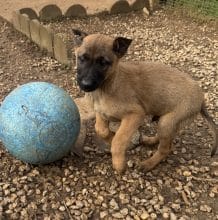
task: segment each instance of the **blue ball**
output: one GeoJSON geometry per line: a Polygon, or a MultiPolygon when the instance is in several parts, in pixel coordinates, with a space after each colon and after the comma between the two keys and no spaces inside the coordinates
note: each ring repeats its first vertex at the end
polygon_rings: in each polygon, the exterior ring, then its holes
{"type": "Polygon", "coordinates": [[[53,84],[44,82],[32,82],[20,86],[11,92],[4,100],[0,108],[0,138],[8,151],[18,159],[31,164],[46,164],[60,159],[69,153],[78,136],[80,129],[80,117],[78,109],[71,97],[62,89],[53,84]]]}

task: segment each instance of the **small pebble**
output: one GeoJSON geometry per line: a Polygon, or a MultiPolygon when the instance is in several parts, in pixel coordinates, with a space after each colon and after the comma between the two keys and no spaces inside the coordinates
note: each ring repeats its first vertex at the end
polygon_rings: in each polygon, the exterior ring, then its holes
{"type": "Polygon", "coordinates": [[[128,209],[126,208],[122,208],[124,209],[120,210],[120,213],[125,216],[128,215],[128,209]]]}
{"type": "Polygon", "coordinates": [[[184,171],[183,174],[186,178],[187,177],[191,176],[191,172],[189,171],[184,171]]]}
{"type": "Polygon", "coordinates": [[[140,217],[142,220],[148,219],[150,215],[149,216],[148,212],[143,212],[140,217]]]}
{"type": "Polygon", "coordinates": [[[162,214],[163,218],[164,219],[169,219],[169,213],[167,212],[165,212],[162,214]]]}
{"type": "Polygon", "coordinates": [[[205,204],[206,205],[201,205],[200,208],[201,211],[206,212],[211,212],[212,210],[213,209],[209,206],[205,204]]]}
{"type": "Polygon", "coordinates": [[[105,218],[108,214],[108,212],[107,211],[104,211],[100,212],[100,217],[101,219],[105,218]]]}
{"type": "Polygon", "coordinates": [[[177,216],[172,212],[170,214],[170,220],[177,220],[177,216]]]}
{"type": "Polygon", "coordinates": [[[64,210],[65,212],[65,207],[64,206],[60,206],[59,209],[59,210],[63,212],[64,210]]]}
{"type": "Polygon", "coordinates": [[[124,215],[119,212],[115,213],[114,213],[111,215],[115,218],[119,219],[123,219],[124,217],[124,215]]]}
{"type": "Polygon", "coordinates": [[[151,213],[150,215],[151,219],[157,219],[157,214],[155,213],[151,213]]]}

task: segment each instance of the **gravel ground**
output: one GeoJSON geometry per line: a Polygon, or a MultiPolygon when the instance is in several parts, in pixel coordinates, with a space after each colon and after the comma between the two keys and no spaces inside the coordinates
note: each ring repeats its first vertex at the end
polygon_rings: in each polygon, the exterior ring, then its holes
{"type": "MultiPolygon", "coordinates": [[[[123,176],[115,175],[111,163],[111,155],[99,150],[93,140],[93,123],[91,123],[86,143],[86,150],[84,160],[72,154],[60,161],[44,166],[34,166],[20,162],[9,155],[1,144],[0,149],[1,160],[0,167],[0,219],[94,219],[168,219],[193,220],[218,219],[218,157],[210,158],[211,134],[205,121],[199,116],[191,125],[177,136],[174,141],[174,152],[152,172],[142,173],[135,166],[136,160],[143,159],[152,154],[153,148],[146,146],[140,146],[128,151],[128,169],[123,176]]],[[[158,60],[186,71],[196,79],[205,91],[210,114],[218,123],[217,77],[218,43],[217,32],[214,26],[196,23],[190,20],[171,16],[160,10],[148,19],[142,13],[107,17],[93,17],[82,20],[67,20],[57,23],[49,24],[54,30],[72,38],[71,29],[76,27],[91,33],[98,32],[110,34],[114,36],[119,35],[125,36],[135,39],[125,60],[158,60]]],[[[62,68],[55,60],[47,57],[32,43],[27,39],[13,30],[10,26],[0,19],[0,82],[1,86],[0,95],[1,101],[14,88],[18,85],[29,81],[42,80],[55,83],[68,91],[74,98],[82,95],[74,81],[75,71],[62,68]]],[[[155,124],[148,124],[143,131],[149,134],[155,132],[155,124]]]]}

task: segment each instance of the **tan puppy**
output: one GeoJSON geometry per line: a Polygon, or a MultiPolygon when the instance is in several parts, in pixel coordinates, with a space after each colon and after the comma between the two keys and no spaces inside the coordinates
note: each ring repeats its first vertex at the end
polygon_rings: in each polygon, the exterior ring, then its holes
{"type": "Polygon", "coordinates": [[[216,127],[206,110],[204,102],[204,96],[198,84],[189,77],[189,75],[163,64],[151,62],[145,62],[125,63],[120,61],[120,58],[125,55],[132,40],[121,37],[114,39],[108,36],[97,34],[88,35],[78,30],[73,30],[76,37],[77,49],[76,47],[77,67],[77,81],[81,89],[86,92],[86,97],[89,99],[96,114],[96,121],[95,128],[98,135],[111,144],[112,161],[114,169],[120,174],[124,169],[126,164],[125,158],[126,150],[134,133],[142,124],[146,115],[158,116],[159,118],[157,133],[155,137],[148,137],[144,139],[147,143],[152,144],[159,143],[158,149],[152,157],[142,162],[142,167],[147,171],[153,168],[170,153],[172,141],[175,134],[180,126],[191,119],[199,113],[208,121],[213,131],[215,140],[211,155],[216,154],[218,133],[216,127]],[[110,131],[109,126],[109,121],[121,121],[120,127],[115,134],[110,131]]]}

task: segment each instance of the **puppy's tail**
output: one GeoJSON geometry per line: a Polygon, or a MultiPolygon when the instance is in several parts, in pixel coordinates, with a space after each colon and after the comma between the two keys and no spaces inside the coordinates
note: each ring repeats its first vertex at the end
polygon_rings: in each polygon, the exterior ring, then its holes
{"type": "Polygon", "coordinates": [[[212,130],[214,139],[214,143],[212,147],[211,154],[211,156],[214,156],[216,154],[218,146],[218,130],[216,125],[213,121],[211,117],[210,117],[206,108],[206,107],[205,103],[202,104],[201,113],[202,115],[207,121],[211,130],[212,130]]]}

